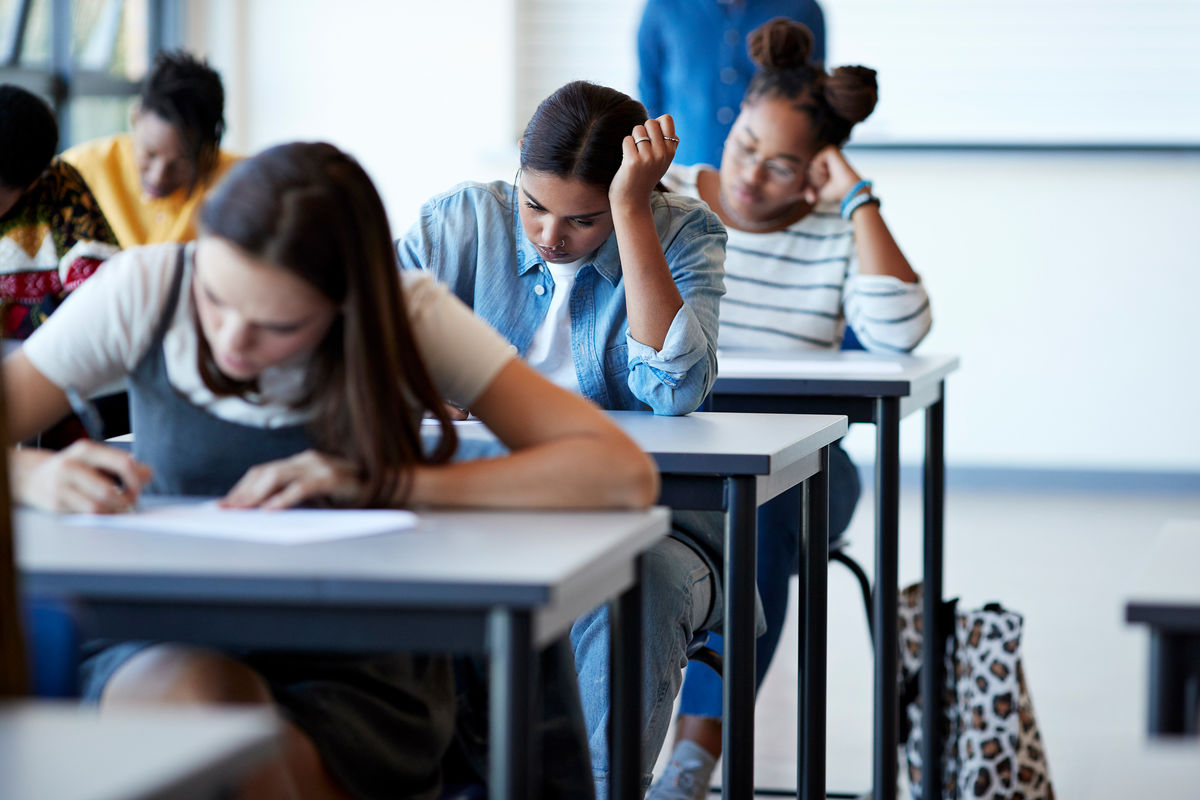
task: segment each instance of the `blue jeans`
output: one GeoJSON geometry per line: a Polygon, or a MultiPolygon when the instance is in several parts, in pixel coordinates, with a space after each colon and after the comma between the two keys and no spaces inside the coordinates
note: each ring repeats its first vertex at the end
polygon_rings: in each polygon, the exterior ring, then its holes
{"type": "MultiPolygon", "coordinates": [[[[761,686],[780,639],[787,609],[790,578],[797,563],[799,551],[802,487],[798,485],[760,507],[757,520],[758,536],[757,584],[767,622],[767,631],[756,641],[756,686],[761,686]]],[[[831,542],[837,540],[848,525],[861,492],[861,487],[857,469],[843,449],[836,444],[830,447],[830,486],[829,531],[831,542]]],[[[720,719],[722,713],[722,680],[716,673],[701,663],[688,666],[682,691],[680,714],[720,719]]],[[[709,646],[718,652],[723,652],[722,636],[709,634],[709,646]]]]}
{"type": "MultiPolygon", "coordinates": [[[[683,542],[668,538],[655,545],[644,557],[643,588],[642,750],[643,786],[649,786],[653,766],[665,740],[673,705],[687,664],[686,648],[697,631],[719,623],[721,603],[714,601],[718,594],[711,570],[695,551],[683,542]]],[[[573,648],[598,800],[607,800],[609,765],[607,730],[609,715],[609,638],[608,605],[593,610],[576,621],[570,635],[573,648]]]]}

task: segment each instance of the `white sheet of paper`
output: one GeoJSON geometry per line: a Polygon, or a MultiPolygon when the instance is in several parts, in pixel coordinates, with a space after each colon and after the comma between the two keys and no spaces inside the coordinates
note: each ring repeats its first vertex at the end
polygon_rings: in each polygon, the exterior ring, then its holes
{"type": "Polygon", "coordinates": [[[904,367],[898,361],[833,360],[804,360],[753,358],[725,356],[718,354],[719,376],[734,377],[761,375],[853,375],[891,373],[900,373],[904,367]]]}
{"type": "Polygon", "coordinates": [[[203,536],[273,544],[301,544],[336,540],[394,532],[415,527],[419,518],[413,512],[401,510],[366,510],[292,509],[275,511],[222,509],[214,500],[196,503],[177,504],[116,515],[77,514],[64,516],[64,521],[72,524],[175,535],[203,536]]]}

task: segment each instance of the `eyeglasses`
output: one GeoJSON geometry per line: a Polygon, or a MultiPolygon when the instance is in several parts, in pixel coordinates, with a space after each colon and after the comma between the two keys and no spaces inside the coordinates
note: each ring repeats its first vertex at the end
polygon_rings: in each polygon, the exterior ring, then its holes
{"type": "Polygon", "coordinates": [[[731,135],[725,142],[725,154],[740,168],[755,168],[761,163],[766,172],[769,181],[781,184],[789,183],[795,180],[798,174],[796,169],[784,162],[777,159],[761,159],[753,148],[736,141],[731,135]]]}

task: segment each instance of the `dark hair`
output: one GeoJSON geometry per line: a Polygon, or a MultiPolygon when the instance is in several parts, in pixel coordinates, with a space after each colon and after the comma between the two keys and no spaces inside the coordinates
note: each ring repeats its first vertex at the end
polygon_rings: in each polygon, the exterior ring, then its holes
{"type": "Polygon", "coordinates": [[[638,125],[647,122],[647,112],[642,104],[622,92],[585,81],[574,81],[563,86],[541,102],[525,128],[520,156],[520,168],[567,178],[576,178],[587,184],[607,189],[623,161],[622,141],[638,125]]]}
{"type": "Polygon", "coordinates": [[[47,168],[57,149],[58,127],[54,113],[46,103],[35,95],[14,85],[0,85],[0,184],[10,189],[24,190],[47,168]]]}
{"type": "Polygon", "coordinates": [[[141,89],[140,104],[142,110],[152,112],[173,126],[181,138],[186,155],[196,167],[195,176],[187,188],[189,194],[200,184],[206,182],[217,166],[219,145],[225,131],[224,112],[224,89],[219,75],[206,63],[179,49],[179,51],[159,51],[141,89]]]}
{"type": "Polygon", "coordinates": [[[746,38],[750,56],[759,69],[749,83],[745,98],[748,102],[766,96],[797,100],[795,107],[808,113],[813,119],[819,145],[833,144],[840,146],[848,139],[854,125],[867,118],[873,111],[878,98],[876,72],[864,66],[842,66],[827,74],[822,64],[809,62],[813,47],[813,35],[806,26],[784,17],[776,17],[752,31],[746,38]]]}
{"type": "MultiPolygon", "coordinates": [[[[411,465],[447,461],[458,443],[442,399],[422,362],[405,307],[386,214],[381,199],[366,172],[353,158],[327,143],[293,143],[273,147],[236,165],[209,196],[201,211],[200,233],[221,238],[255,258],[276,265],[302,279],[343,310],[315,351],[307,373],[304,396],[296,405],[314,410],[311,426],[317,448],[347,458],[364,470],[365,486],[359,505],[385,505],[411,490],[411,465]],[[424,454],[420,436],[420,415],[430,411],[441,425],[441,442],[432,454],[424,454]]],[[[204,336],[200,337],[199,366],[206,385],[216,393],[246,395],[254,386],[232,381],[218,371],[204,336]]]]}
{"type": "MultiPolygon", "coordinates": [[[[14,527],[12,523],[9,472],[7,461],[0,463],[0,700],[23,697],[28,689],[28,670],[25,655],[25,642],[21,625],[20,596],[15,564],[14,527]]],[[[4,396],[0,391],[0,419],[6,419],[4,396]]]]}

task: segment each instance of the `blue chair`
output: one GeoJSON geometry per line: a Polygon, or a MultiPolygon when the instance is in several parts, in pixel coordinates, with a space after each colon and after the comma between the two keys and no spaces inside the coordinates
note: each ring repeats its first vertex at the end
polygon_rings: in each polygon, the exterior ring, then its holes
{"type": "Polygon", "coordinates": [[[23,613],[26,636],[27,659],[29,664],[31,695],[46,698],[78,698],[77,672],[79,657],[79,644],[78,627],[69,606],[58,599],[26,596],[23,600],[23,613]]]}

